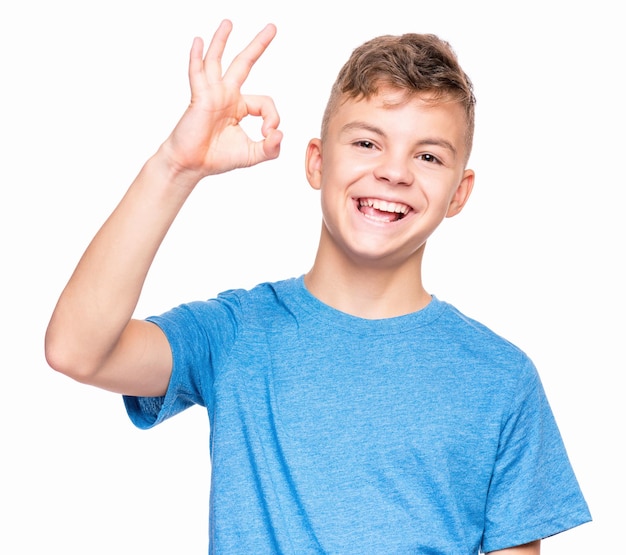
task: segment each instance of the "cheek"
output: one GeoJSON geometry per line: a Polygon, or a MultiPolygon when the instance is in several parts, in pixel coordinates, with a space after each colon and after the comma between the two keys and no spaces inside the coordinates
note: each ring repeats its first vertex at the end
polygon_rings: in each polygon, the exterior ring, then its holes
{"type": "Polygon", "coordinates": [[[427,197],[430,203],[445,205],[449,204],[454,196],[458,186],[459,181],[457,181],[456,176],[440,174],[440,175],[423,176],[420,180],[420,184],[425,196],[427,197]]]}
{"type": "Polygon", "coordinates": [[[334,236],[340,229],[344,227],[351,218],[352,210],[356,203],[345,188],[336,186],[336,182],[332,183],[328,181],[323,184],[320,194],[320,203],[323,222],[328,231],[334,236]]]}
{"type": "Polygon", "coordinates": [[[323,159],[326,170],[326,173],[328,178],[343,186],[347,186],[356,179],[372,173],[375,163],[372,157],[355,155],[353,150],[346,148],[338,152],[334,152],[323,159]]]}
{"type": "Polygon", "coordinates": [[[338,191],[326,183],[321,190],[320,200],[322,213],[324,220],[328,220],[332,221],[337,219],[338,215],[337,215],[344,203],[342,197],[338,191]]]}

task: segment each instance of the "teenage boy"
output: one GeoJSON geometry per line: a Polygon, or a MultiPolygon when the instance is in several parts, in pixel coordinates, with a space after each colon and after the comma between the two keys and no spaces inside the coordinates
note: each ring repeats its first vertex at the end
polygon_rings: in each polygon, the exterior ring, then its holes
{"type": "Polygon", "coordinates": [[[589,515],[534,365],[518,348],[423,289],[421,272],[425,243],[444,218],[457,215],[469,200],[475,173],[466,167],[472,146],[475,107],[472,86],[448,44],[432,35],[381,36],[358,47],[337,76],[323,120],[321,138],[311,140],[306,150],[306,176],[311,186],[320,192],[323,218],[319,247],[312,268],[304,276],[223,293],[210,301],[193,302],[144,321],[132,318],[148,269],[169,227],[194,187],[205,177],[278,157],[282,136],[277,112],[270,97],[243,95],[239,91],[251,69],[276,34],[273,24],[266,26],[223,72],[221,59],[232,25],[226,20],[218,28],[204,57],[202,40],[193,41],[189,67],[191,103],[170,136],[146,164],[87,249],[58,302],[47,332],[46,353],[50,366],[80,381],[123,394],[129,415],[138,427],[148,428],[196,403],[206,407],[211,424],[212,471],[209,551],[217,553],[462,554],[490,553],[539,554],[541,539],[588,521],[589,515]],[[261,116],[263,140],[251,141],[238,124],[247,116],[261,116]]]}

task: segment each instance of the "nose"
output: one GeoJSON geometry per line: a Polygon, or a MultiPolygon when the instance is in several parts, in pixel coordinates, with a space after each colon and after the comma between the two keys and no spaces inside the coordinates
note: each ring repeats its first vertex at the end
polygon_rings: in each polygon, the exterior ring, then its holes
{"type": "Polygon", "coordinates": [[[401,153],[395,153],[391,151],[387,151],[380,156],[377,165],[374,170],[375,177],[379,180],[387,183],[391,185],[401,185],[408,186],[412,184],[413,180],[413,174],[411,170],[411,164],[412,160],[407,160],[406,156],[401,153]]]}

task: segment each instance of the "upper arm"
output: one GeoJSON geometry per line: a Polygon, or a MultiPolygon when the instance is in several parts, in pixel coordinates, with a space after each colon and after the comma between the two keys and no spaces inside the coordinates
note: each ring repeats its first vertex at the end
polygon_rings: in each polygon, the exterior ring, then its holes
{"type": "Polygon", "coordinates": [[[542,541],[539,540],[526,544],[506,549],[489,552],[489,555],[540,555],[540,547],[542,541]]]}
{"type": "Polygon", "coordinates": [[[89,384],[98,387],[126,395],[151,397],[164,395],[168,386],[172,370],[172,354],[168,340],[163,331],[155,324],[142,320],[131,320],[125,328],[115,348],[108,356],[97,372],[89,380],[89,384]]]}

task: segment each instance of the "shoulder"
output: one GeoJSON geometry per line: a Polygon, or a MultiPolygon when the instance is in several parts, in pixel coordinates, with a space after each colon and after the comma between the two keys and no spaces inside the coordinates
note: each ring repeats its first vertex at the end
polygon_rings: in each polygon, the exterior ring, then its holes
{"type": "Polygon", "coordinates": [[[270,309],[277,306],[283,305],[291,299],[298,288],[298,278],[292,278],[279,281],[260,283],[251,288],[246,289],[244,288],[232,289],[221,292],[214,301],[226,307],[243,312],[270,309]]]}
{"type": "Polygon", "coordinates": [[[481,346],[504,350],[510,353],[517,353],[521,356],[526,356],[520,348],[487,325],[469,316],[451,304],[437,300],[442,307],[440,319],[440,323],[446,327],[449,327],[452,333],[458,334],[470,341],[481,346]]]}
{"type": "Polygon", "coordinates": [[[261,321],[274,311],[280,302],[280,296],[290,280],[284,282],[262,283],[248,289],[241,288],[225,290],[208,299],[191,301],[179,305],[161,314],[148,317],[147,320],[157,324],[171,335],[177,333],[187,336],[194,335],[194,330],[199,339],[206,335],[221,334],[234,334],[246,323],[261,321]]]}
{"type": "Polygon", "coordinates": [[[489,373],[497,372],[500,379],[508,375],[512,382],[516,382],[520,379],[527,382],[534,382],[538,379],[537,371],[529,355],[510,340],[504,337],[487,325],[467,315],[451,304],[441,301],[437,301],[443,306],[437,321],[437,330],[451,350],[456,350],[470,366],[476,369],[482,368],[489,373]]]}
{"type": "Polygon", "coordinates": [[[289,313],[288,305],[294,304],[293,298],[297,289],[297,277],[280,281],[260,283],[250,288],[236,288],[225,290],[207,300],[190,302],[182,305],[172,312],[186,313],[187,317],[201,323],[221,326],[225,324],[234,329],[264,327],[284,313],[289,313]]]}

